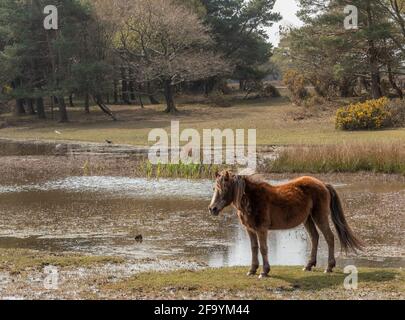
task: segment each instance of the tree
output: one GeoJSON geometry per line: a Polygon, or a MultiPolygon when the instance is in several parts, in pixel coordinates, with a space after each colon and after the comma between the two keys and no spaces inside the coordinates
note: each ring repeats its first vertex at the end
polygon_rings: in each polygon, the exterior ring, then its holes
{"type": "Polygon", "coordinates": [[[381,80],[386,73],[392,87],[402,96],[399,88],[395,82],[395,75],[399,73],[404,58],[392,38],[397,27],[396,23],[380,6],[379,0],[366,0],[350,1],[342,0],[318,1],[300,0],[301,7],[300,16],[305,23],[304,27],[287,30],[282,43],[282,48],[278,53],[288,58],[294,67],[306,76],[307,80],[313,84],[320,95],[327,96],[337,92],[342,96],[351,95],[358,78],[360,78],[373,98],[379,98],[384,94],[381,80]],[[344,7],[349,4],[357,6],[359,14],[359,30],[345,30],[343,24],[345,18],[344,7]]]}
{"type": "Polygon", "coordinates": [[[21,113],[25,111],[23,101],[27,101],[28,111],[32,113],[34,102],[36,106],[36,112],[39,118],[46,118],[44,106],[45,97],[50,97],[58,103],[60,123],[68,121],[68,114],[64,96],[70,96],[73,92],[87,96],[91,94],[100,102],[100,96],[109,90],[107,86],[109,70],[108,53],[109,44],[102,25],[95,19],[89,1],[81,0],[57,0],[52,3],[57,6],[59,13],[58,30],[46,30],[43,26],[44,15],[43,8],[49,3],[44,0],[21,1],[5,0],[0,3],[0,21],[2,26],[0,33],[0,65],[7,73],[0,76],[0,84],[10,84],[13,89],[8,95],[16,99],[16,113],[21,113]]]}
{"type": "Polygon", "coordinates": [[[124,65],[132,69],[135,82],[145,84],[158,81],[161,85],[167,105],[166,112],[172,113],[177,111],[174,101],[174,87],[186,81],[193,81],[203,79],[212,76],[221,75],[228,71],[229,67],[220,55],[213,53],[210,47],[214,44],[208,33],[208,28],[204,26],[198,15],[191,9],[168,0],[133,1],[127,0],[116,1],[117,5],[113,19],[115,25],[116,35],[115,48],[124,65]]]}
{"type": "Polygon", "coordinates": [[[272,11],[276,0],[251,0],[247,1],[239,0],[201,0],[206,9],[206,13],[205,20],[212,30],[213,36],[217,44],[216,48],[219,52],[223,52],[226,58],[230,59],[234,68],[233,78],[240,80],[242,83],[248,80],[255,80],[266,76],[267,70],[263,69],[262,65],[267,63],[272,54],[273,46],[269,43],[266,29],[281,19],[280,15],[272,11]]]}

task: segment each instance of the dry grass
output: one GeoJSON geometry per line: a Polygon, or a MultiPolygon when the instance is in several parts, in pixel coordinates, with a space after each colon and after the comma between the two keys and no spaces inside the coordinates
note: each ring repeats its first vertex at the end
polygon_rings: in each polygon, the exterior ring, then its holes
{"type": "Polygon", "coordinates": [[[388,142],[383,144],[369,143],[347,143],[339,145],[313,146],[303,146],[289,147],[283,150],[278,159],[272,162],[267,162],[264,169],[265,172],[300,172],[317,173],[340,172],[348,172],[369,171],[379,173],[396,173],[405,175],[405,144],[400,142],[388,142]]]}
{"type": "Polygon", "coordinates": [[[294,115],[301,115],[307,109],[292,105],[287,98],[276,98],[268,100],[235,101],[233,106],[228,108],[216,108],[201,103],[193,104],[189,103],[179,104],[180,113],[176,115],[168,115],[163,113],[164,105],[149,106],[142,110],[139,106],[111,106],[120,121],[114,122],[109,119],[97,109],[93,107],[90,115],[84,115],[80,109],[70,109],[71,122],[67,124],[60,124],[52,120],[42,121],[28,117],[16,119],[9,115],[0,116],[0,122],[7,123],[6,127],[0,130],[0,137],[15,138],[24,138],[48,140],[69,140],[102,142],[106,139],[112,140],[116,144],[149,145],[154,144],[148,142],[148,133],[155,128],[162,128],[170,132],[171,119],[180,121],[181,129],[188,128],[194,128],[200,132],[204,129],[224,129],[228,128],[237,129],[257,129],[257,144],[262,145],[332,144],[341,144],[353,141],[382,143],[401,140],[405,140],[405,129],[396,129],[381,131],[346,132],[335,129],[334,118],[335,110],[324,110],[319,106],[314,106],[310,116],[303,119],[294,115]]]}

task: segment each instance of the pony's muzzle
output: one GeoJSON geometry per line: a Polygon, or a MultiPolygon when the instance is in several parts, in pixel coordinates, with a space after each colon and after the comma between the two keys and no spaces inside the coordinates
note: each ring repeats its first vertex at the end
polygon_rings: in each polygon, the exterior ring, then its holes
{"type": "Polygon", "coordinates": [[[218,216],[220,212],[220,210],[215,206],[210,206],[209,209],[210,214],[214,216],[218,216]]]}

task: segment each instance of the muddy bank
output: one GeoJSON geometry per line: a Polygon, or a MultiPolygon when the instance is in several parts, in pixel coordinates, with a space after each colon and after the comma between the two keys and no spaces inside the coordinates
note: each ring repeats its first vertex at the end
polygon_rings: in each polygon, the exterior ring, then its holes
{"type": "Polygon", "coordinates": [[[167,260],[145,259],[125,259],[121,257],[87,255],[69,252],[57,253],[43,250],[11,249],[0,249],[0,300],[41,299],[93,299],[118,298],[120,292],[112,292],[106,293],[103,289],[104,285],[117,283],[138,274],[152,270],[157,270],[161,272],[166,272],[176,270],[198,270],[206,266],[193,262],[183,262],[167,260]]]}

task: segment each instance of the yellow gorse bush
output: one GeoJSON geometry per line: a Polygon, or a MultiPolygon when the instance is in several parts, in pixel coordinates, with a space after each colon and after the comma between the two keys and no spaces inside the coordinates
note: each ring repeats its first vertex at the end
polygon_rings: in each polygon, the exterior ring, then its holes
{"type": "Polygon", "coordinates": [[[380,129],[389,126],[391,115],[388,109],[389,99],[385,97],[373,100],[369,100],[362,103],[352,104],[346,107],[338,109],[336,116],[336,128],[346,130],[365,130],[380,129]]]}

